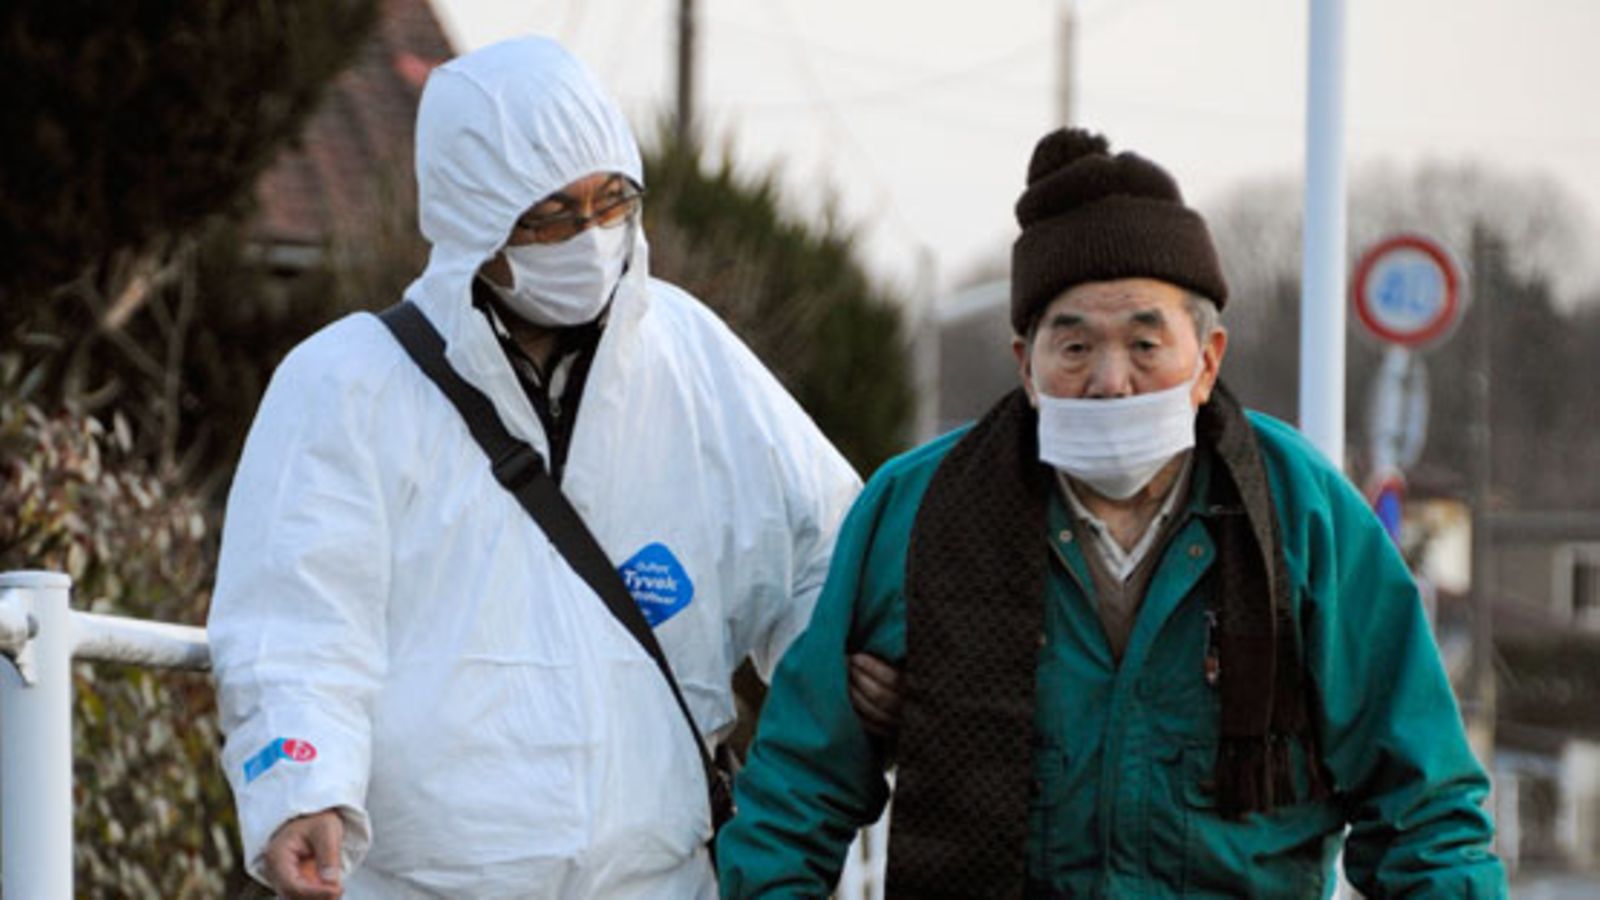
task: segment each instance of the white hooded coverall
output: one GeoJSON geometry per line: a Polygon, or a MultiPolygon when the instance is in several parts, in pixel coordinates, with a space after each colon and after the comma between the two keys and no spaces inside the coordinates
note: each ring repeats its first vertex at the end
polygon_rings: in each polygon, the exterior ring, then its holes
{"type": "MultiPolygon", "coordinates": [[[[457,412],[373,315],[354,314],[319,331],[284,359],[264,396],[231,490],[209,629],[224,733],[223,762],[237,799],[246,861],[259,879],[267,840],[289,818],[334,807],[345,821],[346,897],[715,897],[705,846],[710,830],[706,786],[690,733],[658,669],[499,482],[457,412]]],[[[647,243],[633,226],[631,263],[616,294],[580,403],[562,487],[644,605],[702,730],[712,739],[732,725],[731,672],[749,654],[765,676],[810,615],[840,518],[860,485],[855,474],[782,387],[714,315],[683,291],[648,277],[647,243]]],[[[620,172],[643,183],[638,148],[624,118],[583,67],[552,41],[530,38],[495,45],[441,66],[424,89],[416,134],[420,221],[433,250],[426,271],[406,292],[445,338],[450,364],[490,398],[510,431],[548,454],[542,426],[483,314],[469,304],[473,273],[503,245],[517,217],[539,199],[593,172],[620,172]]]]}

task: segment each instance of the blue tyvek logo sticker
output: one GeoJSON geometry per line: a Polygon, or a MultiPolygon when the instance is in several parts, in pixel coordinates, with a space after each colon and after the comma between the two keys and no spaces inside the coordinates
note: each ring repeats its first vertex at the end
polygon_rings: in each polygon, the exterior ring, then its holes
{"type": "Polygon", "coordinates": [[[650,626],[655,627],[668,620],[690,604],[693,598],[694,586],[678,560],[666,546],[660,543],[650,543],[619,567],[619,573],[650,626]]]}

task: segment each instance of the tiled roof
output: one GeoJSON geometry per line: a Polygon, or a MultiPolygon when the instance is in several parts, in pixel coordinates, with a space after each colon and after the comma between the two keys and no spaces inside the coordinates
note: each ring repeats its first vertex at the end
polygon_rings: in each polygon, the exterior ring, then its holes
{"type": "Polygon", "coordinates": [[[389,192],[396,202],[409,203],[414,191],[411,166],[414,122],[423,83],[433,67],[456,55],[427,0],[383,0],[379,22],[355,61],[336,80],[296,143],[292,143],[256,184],[258,211],[252,230],[257,239],[269,244],[323,245],[344,224],[366,219],[389,192]]]}

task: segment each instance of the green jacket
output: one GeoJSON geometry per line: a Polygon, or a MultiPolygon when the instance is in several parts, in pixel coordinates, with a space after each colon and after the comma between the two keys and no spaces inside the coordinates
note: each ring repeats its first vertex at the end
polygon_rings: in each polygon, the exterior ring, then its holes
{"type": "MultiPolygon", "coordinates": [[[[1047,580],[1046,621],[1038,653],[1034,798],[1030,805],[1026,853],[1029,878],[1042,894],[1103,897],[1211,896],[1316,897],[1332,893],[1334,859],[1343,845],[1347,875],[1367,896],[1503,897],[1504,872],[1488,848],[1493,827],[1480,805],[1489,787],[1465,740],[1461,720],[1411,577],[1385,532],[1347,480],[1287,425],[1253,413],[1284,538],[1304,659],[1317,688],[1319,737],[1336,792],[1329,801],[1297,804],[1235,822],[1217,816],[1208,788],[1218,741],[1219,696],[1205,681],[1205,573],[1216,555],[1204,523],[1205,467],[1197,468],[1186,517],[1164,549],[1120,667],[1114,664],[1093,605],[1088,571],[1060,497],[1051,500],[1048,540],[1057,551],[1047,580]]],[[[888,796],[883,749],[864,734],[847,696],[846,655],[863,650],[898,663],[905,653],[904,570],[909,536],[923,492],[959,431],[892,460],[873,477],[843,525],[827,582],[807,630],[794,642],[775,674],[748,765],[737,784],[738,813],[717,842],[723,898],[828,896],[856,830],[877,818],[888,796]]],[[[1302,791],[1305,759],[1296,759],[1302,791]]]]}

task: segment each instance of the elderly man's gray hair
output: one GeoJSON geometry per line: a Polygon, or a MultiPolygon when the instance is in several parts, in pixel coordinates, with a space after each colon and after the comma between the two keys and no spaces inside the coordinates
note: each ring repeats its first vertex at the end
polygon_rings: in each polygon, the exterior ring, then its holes
{"type": "Polygon", "coordinates": [[[1210,334],[1220,326],[1220,312],[1213,300],[1193,291],[1186,293],[1185,304],[1193,323],[1198,341],[1203,345],[1210,334]]]}

